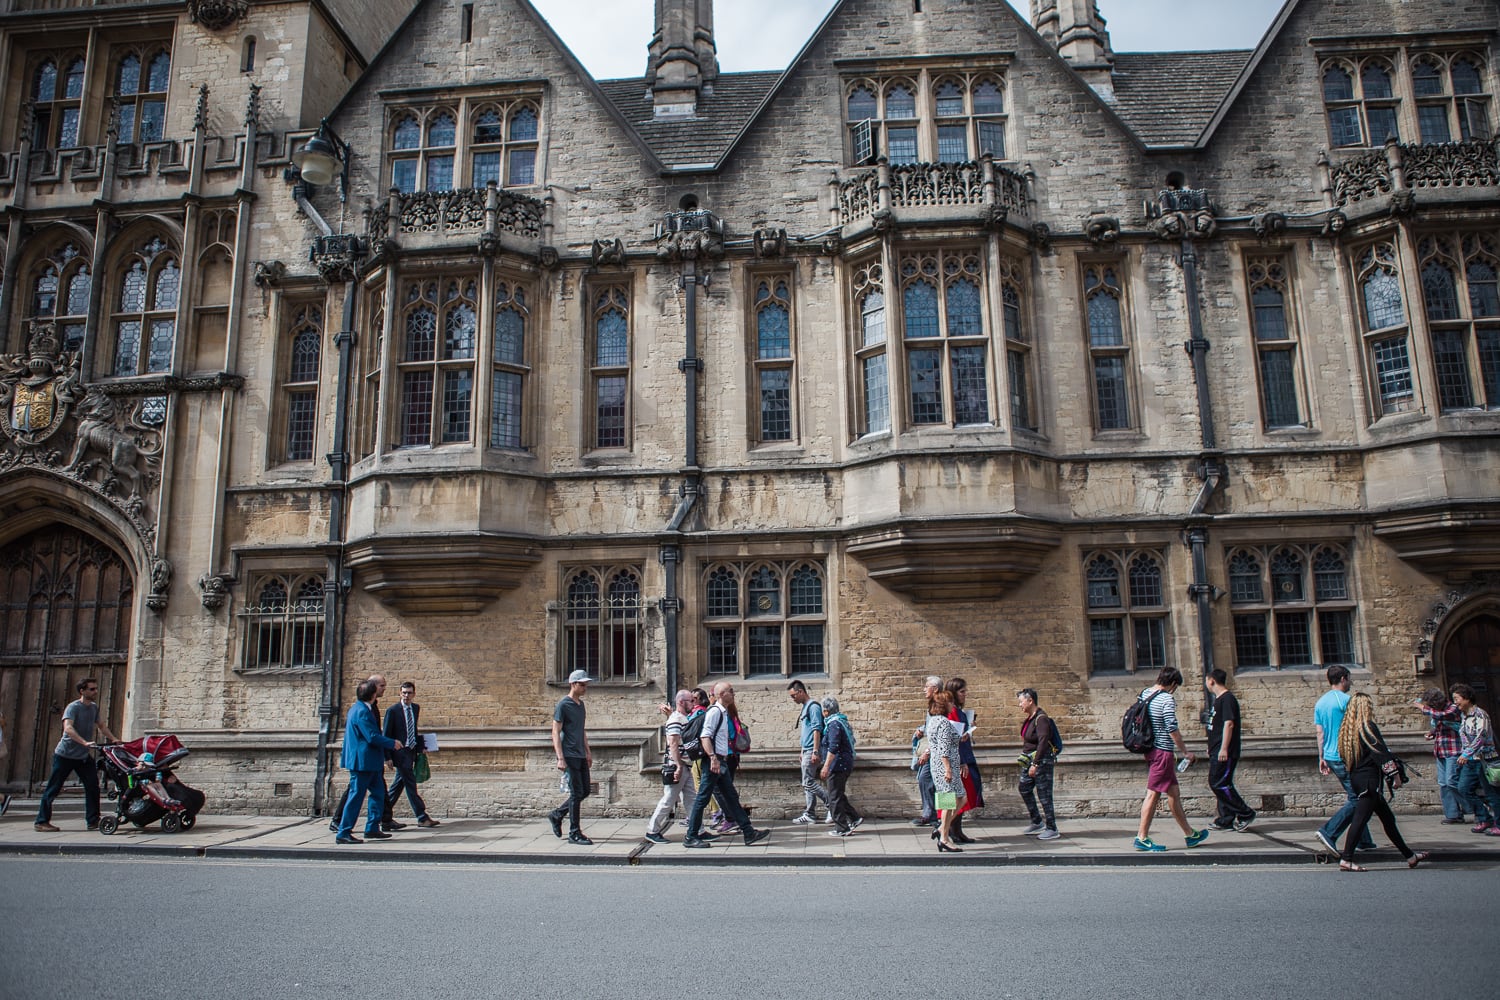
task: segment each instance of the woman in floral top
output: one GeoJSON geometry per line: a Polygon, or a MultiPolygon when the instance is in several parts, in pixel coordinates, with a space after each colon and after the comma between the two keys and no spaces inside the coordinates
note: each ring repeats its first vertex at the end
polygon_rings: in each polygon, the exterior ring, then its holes
{"type": "Polygon", "coordinates": [[[1494,730],[1488,713],[1474,702],[1474,690],[1466,684],[1455,684],[1451,690],[1452,698],[1464,715],[1460,731],[1459,792],[1469,803],[1477,818],[1472,832],[1500,837],[1500,789],[1488,783],[1484,774],[1485,763],[1494,761],[1496,754],[1494,730]]]}

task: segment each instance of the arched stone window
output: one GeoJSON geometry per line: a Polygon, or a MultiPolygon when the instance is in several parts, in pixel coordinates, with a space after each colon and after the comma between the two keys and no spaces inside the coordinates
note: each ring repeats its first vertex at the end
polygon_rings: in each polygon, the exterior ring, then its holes
{"type": "Polygon", "coordinates": [[[117,376],[171,372],[176,338],[176,316],[181,279],[181,273],[176,252],[160,235],[150,235],[140,239],[114,269],[112,279],[114,289],[112,318],[113,346],[111,374],[117,376]]]}

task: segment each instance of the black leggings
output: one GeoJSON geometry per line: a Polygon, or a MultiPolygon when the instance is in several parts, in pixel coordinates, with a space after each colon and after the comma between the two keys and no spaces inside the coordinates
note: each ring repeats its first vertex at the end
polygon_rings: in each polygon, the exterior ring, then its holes
{"type": "Polygon", "coordinates": [[[1394,815],[1387,802],[1378,791],[1360,793],[1357,799],[1340,858],[1346,862],[1353,862],[1355,846],[1364,835],[1372,814],[1379,816],[1387,837],[1404,857],[1411,858],[1414,852],[1406,845],[1397,827],[1394,815]]]}

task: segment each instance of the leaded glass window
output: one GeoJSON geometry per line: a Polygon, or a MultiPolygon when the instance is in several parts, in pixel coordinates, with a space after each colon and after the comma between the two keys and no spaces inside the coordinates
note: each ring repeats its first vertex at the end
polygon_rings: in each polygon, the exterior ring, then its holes
{"type": "Polygon", "coordinates": [[[710,675],[778,676],[827,673],[826,642],[825,577],[821,563],[809,560],[772,562],[717,563],[708,567],[703,578],[705,671],[710,675]]]}

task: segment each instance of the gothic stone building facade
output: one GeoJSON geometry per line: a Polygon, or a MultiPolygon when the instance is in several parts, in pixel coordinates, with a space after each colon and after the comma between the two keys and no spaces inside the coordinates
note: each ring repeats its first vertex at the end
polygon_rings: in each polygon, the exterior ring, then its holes
{"type": "MultiPolygon", "coordinates": [[[[1129,812],[1139,777],[1114,736],[1120,711],[1162,666],[1227,669],[1247,711],[1245,789],[1266,811],[1319,812],[1332,789],[1311,775],[1310,715],[1328,664],[1346,664],[1414,749],[1421,730],[1402,704],[1430,685],[1470,681],[1492,707],[1500,662],[1500,181],[1496,139],[1500,15],[1491,1],[1291,0],[1253,51],[1117,54],[1093,0],[1034,0],[1029,20],[1000,0],[841,0],[785,72],[719,73],[710,0],[660,0],[643,79],[594,81],[526,0],[426,1],[352,27],[332,4],[123,4],[29,14],[14,0],[5,15],[6,104],[28,123],[0,135],[0,194],[7,206],[0,375],[0,712],[24,749],[4,765],[12,786],[38,782],[70,679],[103,673],[109,710],[126,732],[177,731],[220,809],[306,810],[323,804],[342,711],[365,674],[412,681],[444,748],[428,800],[440,815],[529,814],[556,797],[547,724],[566,673],[586,669],[601,808],[626,815],[655,799],[656,707],[673,687],[733,678],[758,742],[744,779],[768,815],[799,808],[788,678],[837,694],[861,731],[861,798],[895,814],[915,800],[906,758],[924,674],[966,676],[998,769],[1015,743],[1014,690],[1036,687],[1070,741],[1058,791],[1064,813],[1129,812]],[[317,145],[340,153],[344,175],[300,177],[290,161],[327,114],[317,145]],[[363,34],[391,34],[365,69],[363,34]]],[[[1202,707],[1196,680],[1181,695],[1187,721],[1202,707]]]]}

